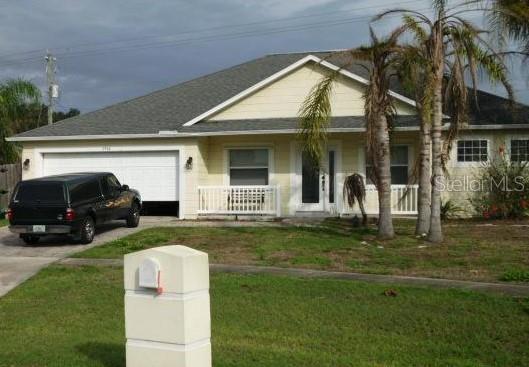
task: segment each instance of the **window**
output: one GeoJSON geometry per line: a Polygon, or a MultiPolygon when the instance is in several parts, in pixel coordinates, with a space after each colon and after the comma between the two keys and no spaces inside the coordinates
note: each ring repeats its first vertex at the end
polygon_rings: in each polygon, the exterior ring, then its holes
{"type": "Polygon", "coordinates": [[[333,151],[329,151],[328,154],[329,154],[328,158],[329,172],[329,203],[334,203],[335,201],[335,152],[333,151]]]}
{"type": "Polygon", "coordinates": [[[57,202],[65,202],[64,187],[62,183],[58,182],[41,182],[24,182],[19,185],[14,201],[23,202],[44,202],[48,203],[57,202]]]}
{"type": "Polygon", "coordinates": [[[510,157],[511,161],[516,162],[529,162],[529,139],[513,139],[510,143],[510,157]]]}
{"type": "MultiPolygon", "coordinates": [[[[408,164],[408,158],[409,150],[408,146],[404,145],[400,145],[391,147],[391,183],[395,185],[408,185],[408,171],[409,173],[408,164]]],[[[373,167],[366,161],[366,175],[368,183],[372,184],[370,177],[373,177],[373,167]]]]}
{"type": "Polygon", "coordinates": [[[268,149],[234,149],[229,151],[229,163],[230,185],[268,185],[269,169],[268,149]]]}
{"type": "Polygon", "coordinates": [[[457,162],[486,162],[488,159],[488,144],[487,140],[459,140],[457,143],[457,162]]]}
{"type": "Polygon", "coordinates": [[[71,202],[78,202],[91,200],[101,196],[101,193],[99,183],[97,179],[91,179],[87,181],[76,182],[69,185],[70,189],[70,198],[71,202]]]}
{"type": "Polygon", "coordinates": [[[314,204],[320,202],[320,190],[319,167],[315,166],[314,163],[304,151],[302,154],[302,203],[307,204],[314,204]]]}
{"type": "Polygon", "coordinates": [[[112,176],[106,176],[101,179],[101,183],[103,194],[106,197],[114,197],[119,193],[121,185],[115,176],[111,175],[112,176]]]}

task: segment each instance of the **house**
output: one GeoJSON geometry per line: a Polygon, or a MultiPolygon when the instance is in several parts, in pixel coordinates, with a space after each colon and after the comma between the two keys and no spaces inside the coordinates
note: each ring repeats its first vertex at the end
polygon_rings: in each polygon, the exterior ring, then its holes
{"type": "MultiPolygon", "coordinates": [[[[358,64],[339,70],[340,76],[334,88],[332,103],[333,116],[329,130],[330,135],[322,169],[316,173],[304,157],[296,137],[298,111],[309,90],[330,70],[338,70],[343,61],[335,52],[307,52],[270,55],[130,100],[17,135],[8,139],[22,144],[23,179],[79,171],[112,171],[124,183],[139,189],[145,202],[163,204],[179,209],[179,217],[190,219],[205,215],[254,214],[280,216],[313,215],[340,215],[352,212],[343,202],[342,191],[345,177],[355,172],[366,173],[363,106],[362,94],[367,82],[366,69],[358,64]]],[[[512,115],[505,99],[485,92],[479,92],[479,109],[472,108],[472,121],[457,140],[449,167],[452,177],[464,175],[490,157],[502,145],[515,150],[518,158],[526,160],[529,153],[529,108],[521,106],[517,114],[512,115]]],[[[395,82],[391,91],[397,110],[393,140],[392,166],[394,214],[416,214],[417,187],[413,185],[406,191],[418,151],[418,120],[414,101],[395,82]]],[[[377,206],[375,187],[368,185],[368,211],[376,214],[377,206]]]]}

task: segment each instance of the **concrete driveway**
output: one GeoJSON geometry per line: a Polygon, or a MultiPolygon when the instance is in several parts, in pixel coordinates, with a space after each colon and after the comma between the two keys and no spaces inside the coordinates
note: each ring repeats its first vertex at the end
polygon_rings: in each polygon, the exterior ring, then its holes
{"type": "Polygon", "coordinates": [[[10,233],[7,227],[0,228],[0,297],[35,274],[42,268],[71,254],[85,250],[128,235],[149,227],[175,225],[179,221],[173,217],[142,217],[139,228],[127,228],[123,221],[110,222],[97,228],[95,240],[89,246],[75,243],[67,238],[49,236],[42,239],[38,245],[27,245],[14,234],[10,233]]]}

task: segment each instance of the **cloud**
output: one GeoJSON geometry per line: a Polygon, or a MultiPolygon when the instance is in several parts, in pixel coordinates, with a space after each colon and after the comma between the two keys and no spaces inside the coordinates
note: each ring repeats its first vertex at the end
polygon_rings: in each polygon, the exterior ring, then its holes
{"type": "MultiPolygon", "coordinates": [[[[0,78],[25,77],[45,88],[44,52],[47,47],[57,54],[58,62],[57,78],[62,89],[60,106],[80,108],[84,112],[102,107],[270,53],[343,48],[353,47],[368,41],[368,21],[372,15],[381,10],[384,1],[365,0],[353,2],[345,0],[192,0],[112,0],[78,0],[74,1],[54,0],[26,0],[14,2],[0,2],[0,12],[4,15],[0,27],[0,78]],[[357,19],[352,23],[266,35],[268,30],[306,24],[327,23],[344,18],[357,19]],[[172,41],[203,37],[228,35],[238,33],[239,37],[189,43],[164,47],[143,48],[142,45],[162,41],[172,41]],[[95,48],[104,47],[115,50],[109,53],[87,54],[95,48]],[[133,50],[118,52],[114,49],[132,45],[133,50]],[[242,37],[249,32],[258,32],[251,37],[242,37]],[[15,54],[28,50],[39,50],[31,53],[15,54]],[[243,27],[235,25],[248,24],[243,27]]],[[[385,32],[390,25],[376,26],[379,32],[385,32]]]]}

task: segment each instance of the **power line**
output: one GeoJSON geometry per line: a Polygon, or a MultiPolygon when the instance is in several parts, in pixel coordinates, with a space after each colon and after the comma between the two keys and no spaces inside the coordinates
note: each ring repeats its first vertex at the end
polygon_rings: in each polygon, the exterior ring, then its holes
{"type": "MultiPolygon", "coordinates": [[[[56,54],[62,58],[68,58],[86,56],[92,56],[108,54],[119,52],[134,51],[155,48],[171,47],[200,42],[217,41],[237,39],[258,36],[308,30],[322,28],[326,28],[363,21],[373,16],[362,16],[362,17],[339,19],[295,26],[277,28],[265,31],[261,30],[257,30],[208,36],[197,37],[172,41],[165,41],[142,43],[133,45],[95,49],[75,52],[67,52],[56,54]]],[[[32,62],[41,59],[37,57],[1,63],[0,66],[6,66],[15,65],[32,62]]],[[[427,9],[417,9],[417,11],[429,10],[427,9]]]]}
{"type": "MultiPolygon", "coordinates": [[[[293,17],[282,18],[265,21],[220,26],[202,29],[188,30],[173,35],[157,36],[147,36],[139,38],[134,38],[122,40],[88,43],[56,48],[54,50],[55,52],[64,51],[64,53],[73,51],[77,48],[81,48],[89,46],[97,46],[136,42],[149,39],[157,39],[172,38],[192,33],[194,34],[226,29],[233,28],[239,28],[251,26],[278,23],[288,21],[325,16],[335,14],[342,14],[355,11],[379,8],[388,6],[388,4],[380,4],[363,7],[346,9],[335,11],[323,13],[310,14],[293,17]]],[[[0,55],[0,58],[8,58],[17,55],[25,55],[29,56],[21,61],[33,61],[37,59],[37,57],[28,57],[32,54],[38,53],[42,53],[45,49],[36,49],[15,53],[0,55]]],[[[409,1],[404,1],[399,4],[416,3],[416,0],[407,0],[409,1]]],[[[19,60],[14,59],[12,60],[5,60],[5,62],[15,61],[19,60]]],[[[80,52],[87,52],[92,50],[86,50],[84,51],[77,51],[80,52]]],[[[372,16],[365,16],[361,18],[369,18],[372,16]]],[[[176,42],[174,41],[163,41],[166,42],[176,42]]],[[[132,45],[128,47],[134,47],[132,45]]]]}

